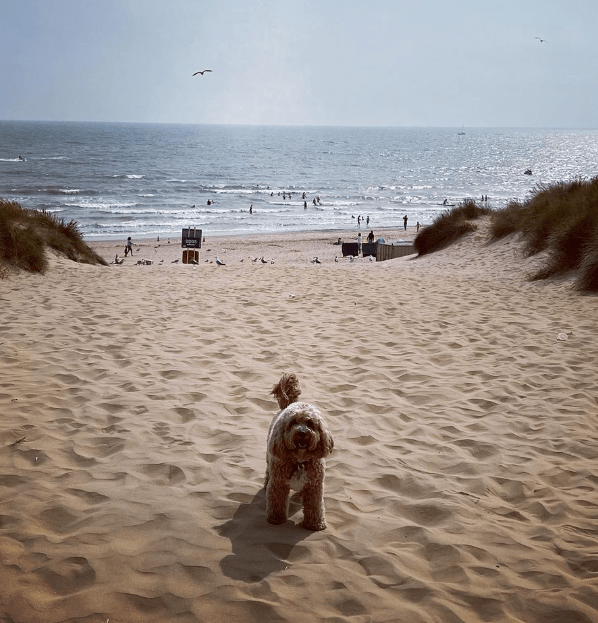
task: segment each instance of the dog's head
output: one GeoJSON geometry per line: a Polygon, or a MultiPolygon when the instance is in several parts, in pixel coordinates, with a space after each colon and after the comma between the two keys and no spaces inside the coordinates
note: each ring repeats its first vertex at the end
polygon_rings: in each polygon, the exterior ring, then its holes
{"type": "Polygon", "coordinates": [[[334,445],[330,431],[325,426],[320,412],[309,403],[295,402],[279,413],[272,433],[272,453],[282,459],[290,454],[300,455],[304,460],[311,458],[324,458],[332,452],[334,445]]]}

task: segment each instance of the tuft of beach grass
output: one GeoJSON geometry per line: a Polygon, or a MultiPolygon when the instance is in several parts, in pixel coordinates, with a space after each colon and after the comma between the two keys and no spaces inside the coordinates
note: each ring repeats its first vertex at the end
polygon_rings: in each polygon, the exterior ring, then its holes
{"type": "Polygon", "coordinates": [[[42,273],[47,269],[48,263],[45,251],[48,247],[71,260],[82,263],[107,265],[106,261],[93,251],[84,241],[76,222],[72,221],[66,223],[55,215],[48,212],[23,208],[19,203],[7,201],[0,198],[0,263],[5,268],[13,268],[42,273]]]}
{"type": "Polygon", "coordinates": [[[429,226],[424,228],[415,238],[414,246],[419,255],[434,252],[451,244],[466,234],[476,230],[475,219],[485,215],[491,215],[491,240],[497,240],[516,233],[522,234],[525,255],[532,256],[543,251],[547,251],[547,262],[531,276],[532,280],[545,279],[572,271],[577,271],[575,288],[584,292],[598,292],[598,176],[591,179],[576,178],[568,182],[560,182],[549,185],[539,184],[525,202],[512,201],[504,208],[495,210],[485,205],[480,205],[469,198],[453,209],[442,214],[429,226]]]}

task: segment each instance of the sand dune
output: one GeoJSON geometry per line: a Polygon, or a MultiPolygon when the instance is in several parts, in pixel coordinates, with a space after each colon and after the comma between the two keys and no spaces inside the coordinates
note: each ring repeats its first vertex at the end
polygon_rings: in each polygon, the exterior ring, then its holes
{"type": "MultiPolygon", "coordinates": [[[[598,413],[596,297],[575,295],[566,283],[527,283],[525,275],[539,259],[523,259],[514,238],[487,247],[483,230],[430,258],[334,263],[336,236],[209,241],[198,267],[171,264],[181,249],[147,244],[157,261],[151,266],[92,267],[57,259],[47,276],[21,275],[0,281],[0,621],[43,622],[343,621],[580,623],[598,621],[598,413]],[[266,432],[276,403],[268,393],[283,371],[296,372],[305,398],[320,407],[335,437],[335,450],[327,462],[326,491],[328,530],[314,534],[297,526],[303,515],[295,499],[291,520],[279,527],[265,522],[264,476],[266,432]],[[208,261],[217,254],[229,258],[224,268],[208,261]],[[247,258],[265,255],[276,263],[256,264],[247,258]],[[321,266],[309,263],[313,254],[324,258],[321,266]]],[[[111,260],[117,243],[98,245],[111,260]]]]}

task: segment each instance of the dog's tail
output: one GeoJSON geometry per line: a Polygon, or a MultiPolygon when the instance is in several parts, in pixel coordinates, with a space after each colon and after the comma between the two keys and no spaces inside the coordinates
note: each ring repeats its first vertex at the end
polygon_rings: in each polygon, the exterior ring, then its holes
{"type": "Polygon", "coordinates": [[[281,410],[285,408],[296,401],[301,393],[298,380],[294,373],[285,373],[271,391],[271,394],[275,396],[281,410]]]}

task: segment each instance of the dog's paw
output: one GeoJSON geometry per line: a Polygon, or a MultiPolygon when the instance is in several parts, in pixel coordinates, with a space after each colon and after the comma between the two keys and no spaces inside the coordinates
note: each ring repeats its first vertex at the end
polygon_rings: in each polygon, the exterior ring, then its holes
{"type": "Polygon", "coordinates": [[[268,523],[275,525],[279,525],[285,523],[287,519],[286,516],[278,514],[271,514],[273,515],[268,515],[267,518],[268,523]]]}
{"type": "Polygon", "coordinates": [[[304,520],[301,525],[306,529],[312,531],[319,531],[324,530],[328,527],[325,521],[323,521],[312,523],[308,523],[304,520]]]}

